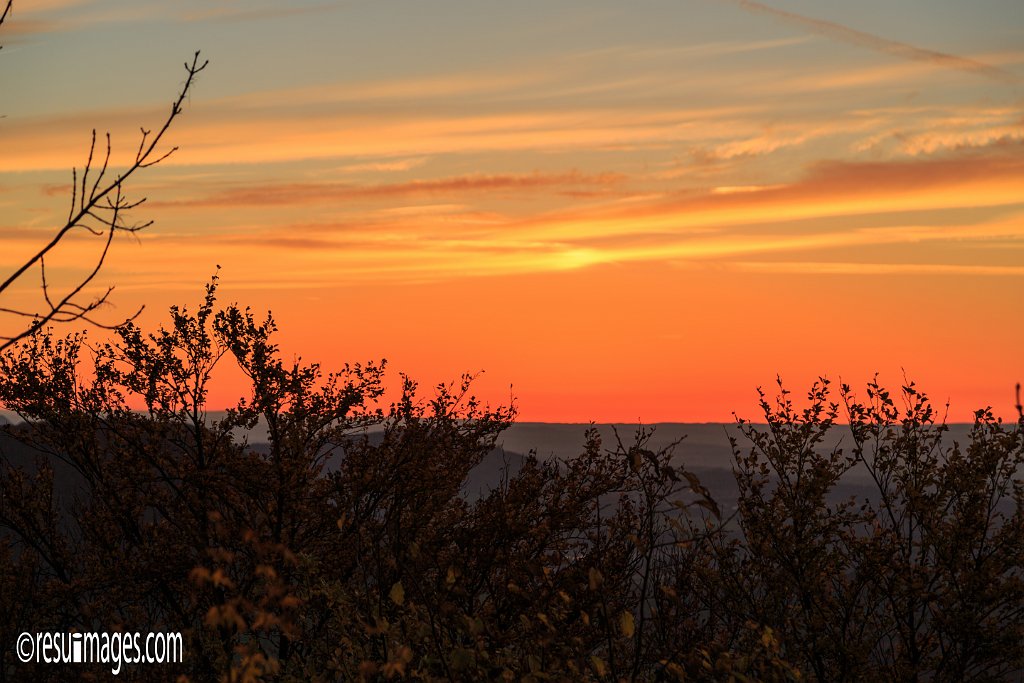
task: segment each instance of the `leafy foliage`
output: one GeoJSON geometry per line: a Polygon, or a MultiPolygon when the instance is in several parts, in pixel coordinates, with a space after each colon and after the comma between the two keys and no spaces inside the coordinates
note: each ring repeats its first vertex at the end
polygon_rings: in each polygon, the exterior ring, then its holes
{"type": "Polygon", "coordinates": [[[767,429],[739,423],[749,445],[744,451],[734,440],[741,533],[715,538],[716,570],[710,582],[728,581],[724,609],[784,633],[784,655],[818,680],[1000,680],[1022,671],[1024,656],[1024,512],[1020,477],[1024,460],[1024,421],[1008,428],[995,419],[989,409],[978,411],[967,447],[944,440],[948,427],[939,422],[926,396],[909,382],[896,398],[873,380],[862,403],[845,384],[840,392],[851,435],[849,452],[819,448],[840,414],[840,406],[830,402],[829,382],[821,379],[808,394],[808,407],[798,412],[784,388],[773,406],[761,395],[767,429]],[[852,473],[868,476],[874,494],[865,499],[829,500],[841,478],[852,473]]]}
{"type": "Polygon", "coordinates": [[[139,680],[394,680],[876,680],[880,679],[993,680],[1022,670],[1022,599],[1021,424],[1006,427],[981,410],[969,445],[947,445],[926,398],[909,384],[902,409],[874,382],[863,404],[841,388],[852,444],[850,452],[821,448],[840,413],[825,381],[815,386],[803,411],[783,392],[775,406],[762,396],[767,429],[741,421],[745,445],[734,443],[740,497],[736,514],[726,519],[696,476],[680,467],[672,449],[652,450],[649,429],[609,445],[591,428],[578,457],[562,461],[529,455],[490,489],[476,494],[465,487],[472,471],[496,453],[495,440],[514,418],[514,407],[489,408],[471,396],[471,378],[435,387],[429,399],[405,376],[396,401],[384,408],[384,363],[358,364],[327,374],[317,364],[285,363],[273,341],[275,322],[234,306],[217,309],[215,278],[196,311],[173,307],[168,325],[148,334],[129,321],[111,343],[92,347],[80,336],[33,335],[0,359],[0,402],[29,421],[6,430],[36,453],[29,463],[5,453],[0,471],[0,642],[0,679],[64,680],[88,669],[17,664],[9,646],[20,631],[114,630],[183,632],[187,658],[183,666],[133,666],[121,674],[139,680]],[[217,367],[230,360],[248,377],[251,392],[219,421],[207,414],[207,391],[217,367]],[[879,491],[871,500],[835,500],[839,481],[859,467],[879,491]],[[269,443],[251,447],[244,435],[260,424],[269,443]]]}

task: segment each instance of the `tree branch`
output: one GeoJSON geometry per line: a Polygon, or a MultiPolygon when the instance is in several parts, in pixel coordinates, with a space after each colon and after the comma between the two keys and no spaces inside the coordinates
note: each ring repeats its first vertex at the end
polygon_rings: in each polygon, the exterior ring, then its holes
{"type": "Polygon", "coordinates": [[[7,0],[6,4],[3,11],[0,15],[0,25],[1,27],[8,16],[12,7],[13,0],[7,0]]]}
{"type": "MultiPolygon", "coordinates": [[[[0,305],[0,312],[34,319],[31,324],[7,336],[0,336],[0,351],[6,349],[47,323],[83,321],[96,324],[88,315],[107,302],[113,287],[87,304],[79,301],[82,292],[95,278],[104,264],[116,232],[135,233],[148,227],[152,222],[128,224],[124,220],[124,213],[139,206],[146,200],[129,201],[124,195],[124,184],[136,171],[156,165],[176,152],[177,146],[162,153],[157,149],[174,120],[183,112],[182,106],[198,74],[206,68],[208,61],[200,61],[200,53],[196,51],[191,62],[185,62],[187,78],[171,106],[170,111],[155,135],[144,128],[134,161],[124,172],[109,180],[111,149],[110,134],[106,134],[106,148],[100,162],[96,154],[96,133],[94,129],[86,163],[79,178],[78,169],[72,169],[71,205],[66,223],[57,230],[51,239],[0,283],[0,296],[4,295],[32,269],[39,267],[42,293],[46,304],[43,310],[36,311],[0,305]],[[96,236],[105,236],[104,244],[92,268],[62,295],[53,295],[46,276],[45,259],[61,245],[71,231],[80,228],[96,236]],[[88,183],[92,172],[96,176],[88,183]]],[[[11,0],[7,1],[0,24],[10,11],[11,0]]],[[[142,308],[127,320],[131,320],[141,312],[142,308]]]]}

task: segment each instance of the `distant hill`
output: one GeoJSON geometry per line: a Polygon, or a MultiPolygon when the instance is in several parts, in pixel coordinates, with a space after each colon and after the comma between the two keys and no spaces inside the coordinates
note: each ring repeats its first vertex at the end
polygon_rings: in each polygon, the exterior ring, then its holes
{"type": "MultiPolygon", "coordinates": [[[[648,447],[657,450],[679,440],[674,452],[674,462],[695,473],[727,512],[734,508],[737,492],[732,472],[733,458],[728,435],[738,438],[741,449],[746,445],[735,424],[705,423],[663,423],[646,426],[655,428],[648,447]]],[[[464,487],[464,494],[472,499],[499,485],[504,477],[515,474],[529,451],[534,450],[540,459],[573,457],[584,451],[585,433],[592,425],[575,423],[524,423],[513,424],[499,437],[495,450],[471,472],[464,487]]],[[[0,431],[0,456],[13,465],[33,470],[39,453],[0,431]]],[[[855,468],[834,492],[832,498],[871,497],[873,486],[862,468],[855,468]]],[[[632,443],[637,428],[635,424],[596,424],[605,448],[614,449],[616,433],[625,445],[632,443]]],[[[58,492],[64,499],[80,482],[77,473],[51,456],[45,456],[54,466],[58,492]]],[[[839,424],[831,432],[823,447],[830,449],[838,445],[848,448],[851,442],[848,430],[839,424]]],[[[958,424],[949,426],[948,442],[966,443],[971,425],[958,424]]],[[[247,435],[251,448],[258,451],[266,450],[266,432],[258,427],[247,435]]],[[[0,414],[0,424],[14,421],[0,414]]],[[[211,414],[211,419],[216,419],[223,414],[211,414]]],[[[371,430],[371,442],[377,439],[371,430]]]]}

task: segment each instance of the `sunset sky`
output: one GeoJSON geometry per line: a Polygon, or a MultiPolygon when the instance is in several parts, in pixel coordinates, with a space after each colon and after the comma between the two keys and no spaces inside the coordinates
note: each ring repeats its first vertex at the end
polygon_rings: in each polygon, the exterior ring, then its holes
{"type": "MultiPolygon", "coordinates": [[[[158,126],[185,76],[182,64],[197,48],[210,61],[168,138],[180,151],[130,184],[130,195],[149,198],[137,217],[156,222],[136,239],[120,239],[98,283],[117,285],[105,319],[114,320],[145,303],[144,327],[165,319],[168,305],[194,303],[219,263],[222,299],[275,312],[285,353],[330,366],[381,358],[429,386],[480,370],[479,393],[497,403],[515,396],[522,421],[717,421],[756,416],[756,386],[770,387],[778,373],[795,390],[821,375],[862,386],[876,372],[891,386],[911,377],[960,422],[985,404],[1009,418],[1024,369],[1024,9],[1019,0],[816,0],[673,0],[518,2],[353,0],[332,2],[80,0],[17,0],[0,38],[0,271],[5,275],[66,218],[72,167],[84,164],[91,128],[112,133],[116,160],[135,154],[140,126],[158,126]]],[[[53,269],[67,278],[96,251],[97,242],[78,238],[53,269]]],[[[226,406],[241,388],[222,385],[213,400],[226,406]]]]}

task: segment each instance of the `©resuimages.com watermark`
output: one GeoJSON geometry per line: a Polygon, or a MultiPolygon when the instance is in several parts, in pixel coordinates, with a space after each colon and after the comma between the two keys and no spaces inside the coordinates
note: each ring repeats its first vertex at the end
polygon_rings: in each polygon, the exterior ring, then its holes
{"type": "Polygon", "coordinates": [[[49,664],[66,663],[101,664],[110,666],[111,674],[118,675],[123,665],[181,663],[184,655],[182,634],[173,632],[142,634],[138,632],[130,633],[99,633],[55,632],[33,633],[23,632],[18,637],[15,647],[19,660],[24,663],[32,662],[49,664]]]}

